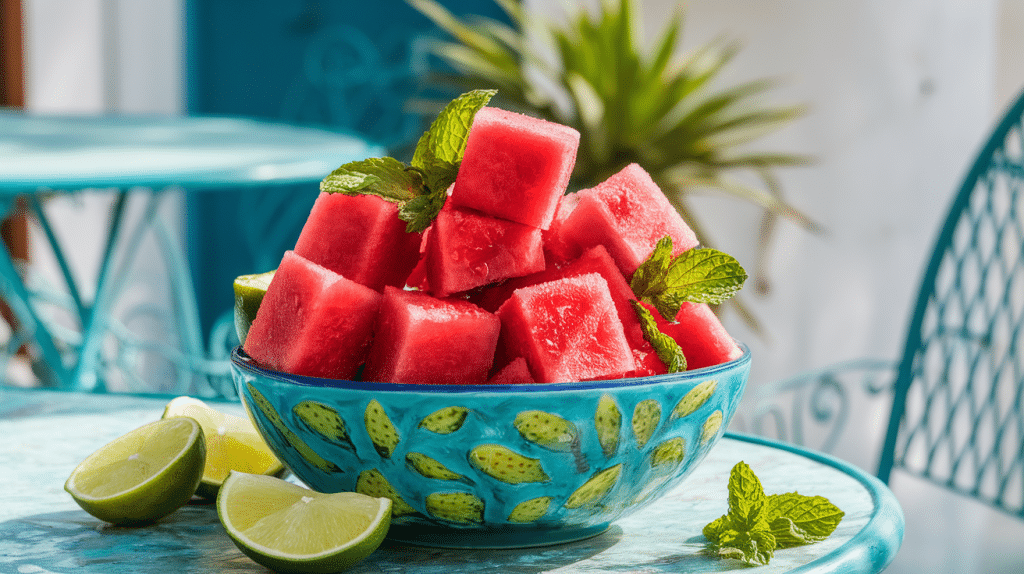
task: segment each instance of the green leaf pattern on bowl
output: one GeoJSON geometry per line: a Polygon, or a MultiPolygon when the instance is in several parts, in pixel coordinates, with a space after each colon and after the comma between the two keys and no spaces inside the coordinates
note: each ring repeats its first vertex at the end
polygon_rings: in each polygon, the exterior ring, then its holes
{"type": "Polygon", "coordinates": [[[485,502],[471,493],[458,491],[456,492],[435,492],[428,495],[425,500],[426,510],[430,515],[443,520],[458,523],[479,523],[483,521],[485,502]]]}
{"type": "Polygon", "coordinates": [[[458,406],[453,406],[440,409],[423,418],[417,427],[425,429],[438,434],[450,434],[460,429],[463,425],[469,413],[469,409],[458,406]]]}
{"type": "Polygon", "coordinates": [[[683,479],[725,429],[741,395],[734,390],[745,383],[746,372],[735,373],[722,373],[673,387],[656,384],[582,392],[568,400],[546,391],[496,393],[491,390],[426,393],[388,389],[332,389],[245,374],[238,387],[258,428],[297,476],[317,491],[351,490],[393,500],[393,527],[423,529],[483,532],[496,528],[525,533],[554,529],[599,527],[652,502],[683,479]],[[363,424],[345,424],[363,417],[363,424]]]}
{"type": "Polygon", "coordinates": [[[638,403],[634,409],[632,420],[632,427],[636,441],[637,447],[642,449],[653,436],[656,429],[660,421],[662,409],[660,404],[655,399],[647,399],[638,403]]]}

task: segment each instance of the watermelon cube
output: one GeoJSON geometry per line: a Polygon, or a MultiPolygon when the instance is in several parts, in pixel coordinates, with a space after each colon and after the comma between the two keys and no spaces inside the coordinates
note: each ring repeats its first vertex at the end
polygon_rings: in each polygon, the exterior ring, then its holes
{"type": "Polygon", "coordinates": [[[687,361],[687,369],[691,370],[719,364],[733,360],[741,356],[743,352],[707,304],[684,302],[675,318],[675,322],[666,321],[653,307],[648,306],[655,318],[661,331],[670,336],[679,344],[687,361]]]}
{"type": "Polygon", "coordinates": [[[502,322],[502,341],[507,357],[524,357],[537,383],[549,383],[618,378],[635,369],[633,357],[607,283],[597,272],[520,288],[496,311],[502,322]]]}
{"type": "Polygon", "coordinates": [[[476,303],[488,311],[495,311],[517,290],[523,287],[563,278],[593,273],[599,273],[606,281],[627,339],[632,347],[642,347],[647,343],[642,334],[640,323],[629,300],[637,298],[603,245],[598,245],[589,249],[576,259],[563,263],[550,263],[544,271],[522,277],[515,278],[487,287],[477,295],[476,303]]]}
{"type": "Polygon", "coordinates": [[[351,196],[339,193],[322,192],[315,202],[296,243],[294,252],[349,279],[379,291],[386,285],[402,287],[418,260],[421,234],[405,232],[406,223],[399,218],[397,205],[373,195],[351,196]]]}
{"type": "Polygon", "coordinates": [[[441,297],[465,291],[499,280],[526,275],[543,270],[545,265],[540,229],[519,223],[488,216],[474,211],[446,206],[440,212],[429,230],[425,260],[426,281],[433,293],[441,297]]]}
{"type": "Polygon", "coordinates": [[[464,155],[450,199],[455,206],[476,210],[489,215],[544,229],[551,223],[559,197],[565,193],[575,161],[580,135],[574,128],[497,108],[485,107],[476,114],[467,139],[464,155]]]}
{"type": "Polygon", "coordinates": [[[524,357],[517,357],[488,380],[486,384],[495,385],[507,385],[530,384],[535,383],[524,357]]]}
{"type": "Polygon", "coordinates": [[[363,380],[396,383],[423,384],[480,384],[486,381],[491,368],[500,330],[500,322],[496,315],[485,311],[467,301],[439,299],[422,292],[385,287],[375,336],[363,373],[363,380]]]}
{"type": "Polygon", "coordinates": [[[352,379],[367,356],[382,296],[378,292],[312,262],[291,251],[286,251],[264,297],[246,338],[244,350],[263,367],[301,375],[341,379],[352,379]]]}
{"type": "Polygon", "coordinates": [[[673,240],[673,256],[698,245],[696,235],[682,219],[647,172],[637,164],[631,164],[595,187],[579,191],[576,205],[560,224],[552,239],[551,253],[560,253],[564,257],[576,257],[589,247],[600,244],[605,246],[623,274],[628,278],[650,254],[659,240],[668,234],[673,240]]]}

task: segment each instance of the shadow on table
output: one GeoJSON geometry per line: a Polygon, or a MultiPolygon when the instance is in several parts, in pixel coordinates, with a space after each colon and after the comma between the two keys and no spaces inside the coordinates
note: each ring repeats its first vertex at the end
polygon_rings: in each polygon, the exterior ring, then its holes
{"type": "MultiPolygon", "coordinates": [[[[242,571],[265,571],[238,551],[219,523],[215,505],[193,502],[154,524],[141,527],[119,527],[103,523],[81,510],[73,510],[33,515],[0,523],[0,572],[70,572],[117,574],[126,573],[173,572],[177,574],[242,571]]],[[[530,574],[553,570],[584,561],[615,545],[622,537],[622,529],[613,525],[608,531],[587,540],[566,544],[518,550],[466,550],[431,548],[385,543],[376,553],[347,571],[353,574],[376,572],[437,572],[441,569],[456,572],[530,574]]]]}
{"type": "Polygon", "coordinates": [[[219,523],[215,507],[209,503],[186,506],[154,524],[141,527],[120,527],[106,524],[79,510],[39,514],[0,523],[0,572],[101,572],[110,574],[160,572],[174,572],[178,573],[252,571],[254,564],[237,550],[219,523]]]}
{"type": "Polygon", "coordinates": [[[432,548],[385,543],[373,556],[350,571],[354,573],[371,572],[438,572],[440,567],[452,572],[472,572],[476,574],[531,574],[550,571],[584,561],[615,545],[622,537],[622,529],[614,525],[598,536],[576,542],[549,546],[519,549],[487,549],[475,550],[432,548]]]}

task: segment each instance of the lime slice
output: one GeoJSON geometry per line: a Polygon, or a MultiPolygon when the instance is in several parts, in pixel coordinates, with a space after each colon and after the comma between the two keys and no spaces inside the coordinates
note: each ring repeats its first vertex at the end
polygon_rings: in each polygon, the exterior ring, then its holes
{"type": "Polygon", "coordinates": [[[196,493],[205,498],[216,499],[218,489],[231,470],[255,474],[278,475],[285,471],[284,465],[277,458],[248,418],[223,413],[212,408],[201,400],[186,396],[174,398],[166,405],[162,418],[187,416],[195,419],[203,429],[206,443],[206,461],[202,479],[196,493]]]}
{"type": "Polygon", "coordinates": [[[189,501],[196,490],[202,476],[206,451],[202,428],[193,418],[180,417],[156,421],[138,428],[114,440],[93,453],[77,466],[66,482],[65,489],[83,509],[101,520],[116,524],[140,524],[154,521],[171,513],[189,501]]]}
{"type": "Polygon", "coordinates": [[[239,276],[234,281],[233,285],[235,297],[234,316],[236,331],[240,342],[244,343],[247,333],[252,322],[255,318],[263,298],[276,270],[263,273],[239,276]]]}
{"type": "Polygon", "coordinates": [[[380,546],[389,529],[391,514],[391,500],[384,498],[376,498],[353,492],[326,494],[313,491],[280,479],[266,476],[232,472],[225,481],[217,498],[217,510],[221,523],[238,548],[257,563],[278,572],[336,572],[353,565],[368,556],[380,546]]]}

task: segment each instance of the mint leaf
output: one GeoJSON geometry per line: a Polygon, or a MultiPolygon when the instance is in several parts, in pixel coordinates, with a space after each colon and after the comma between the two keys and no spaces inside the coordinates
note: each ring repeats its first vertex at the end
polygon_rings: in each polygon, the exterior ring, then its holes
{"type": "Polygon", "coordinates": [[[428,228],[444,205],[446,198],[446,194],[436,194],[432,193],[427,195],[420,195],[402,204],[399,209],[399,217],[407,223],[406,232],[421,232],[428,228]]]}
{"type": "Polygon", "coordinates": [[[845,514],[827,499],[820,496],[804,496],[792,491],[792,493],[772,495],[768,497],[765,510],[767,520],[780,548],[785,548],[817,542],[823,540],[833,533],[845,514]]]}
{"type": "MultiPolygon", "coordinates": [[[[631,278],[630,285],[635,295],[641,300],[651,303],[651,295],[664,290],[664,279],[667,275],[671,262],[671,255],[673,247],[671,236],[666,236],[658,241],[654,249],[647,259],[640,265],[631,278]]],[[[670,317],[664,317],[669,320],[674,320],[675,314],[670,317]]]]}
{"type": "Polygon", "coordinates": [[[766,528],[762,528],[751,531],[727,531],[722,544],[718,550],[718,555],[723,558],[737,559],[754,566],[760,566],[767,565],[774,554],[776,547],[776,540],[771,531],[766,528]]]}
{"type": "Polygon", "coordinates": [[[745,270],[732,256],[718,250],[707,248],[690,249],[672,258],[672,237],[666,236],[659,241],[652,253],[633,275],[630,285],[637,298],[654,306],[665,319],[672,321],[684,302],[720,304],[740,290],[747,277],[745,270]]]}
{"type": "Polygon", "coordinates": [[[714,545],[720,544],[721,539],[725,532],[730,529],[731,525],[728,515],[724,515],[705,526],[702,533],[709,542],[714,545]]]}
{"type": "Polygon", "coordinates": [[[637,300],[629,300],[639,320],[644,338],[650,343],[658,356],[666,366],[669,373],[685,371],[688,366],[682,350],[678,344],[672,337],[665,334],[660,330],[652,313],[637,300]]]}
{"type": "Polygon", "coordinates": [[[448,103],[417,143],[411,162],[412,166],[425,169],[434,162],[444,162],[457,165],[462,159],[466,142],[475,115],[498,92],[494,90],[473,90],[461,95],[448,103]]]}
{"type": "Polygon", "coordinates": [[[742,461],[733,466],[728,484],[729,498],[729,512],[704,527],[703,533],[708,542],[708,550],[723,558],[737,559],[752,565],[766,565],[773,555],[775,550],[817,542],[832,534],[845,514],[822,496],[804,496],[794,492],[767,496],[760,481],[749,467],[742,461]]]}
{"type": "Polygon", "coordinates": [[[738,261],[729,254],[710,248],[697,248],[685,251],[675,258],[670,266],[667,281],[670,288],[679,291],[673,296],[687,302],[719,304],[727,300],[740,290],[748,275],[738,261]]]}
{"type": "Polygon", "coordinates": [[[729,519],[736,529],[750,531],[760,528],[765,530],[768,526],[767,516],[763,511],[767,502],[767,498],[760,481],[747,464],[741,461],[734,466],[731,472],[728,485],[729,497],[729,519]]]}
{"type": "Polygon", "coordinates": [[[347,163],[336,169],[320,182],[320,191],[331,193],[343,193],[349,195],[369,194],[376,195],[393,202],[404,202],[423,193],[423,181],[420,174],[394,158],[385,157],[383,158],[371,158],[347,163]]]}
{"type": "Polygon", "coordinates": [[[475,115],[496,94],[496,90],[474,90],[463,94],[449,102],[418,141],[410,164],[426,173],[426,183],[431,192],[437,194],[446,193],[447,189],[455,181],[463,156],[470,129],[475,115]]]}

